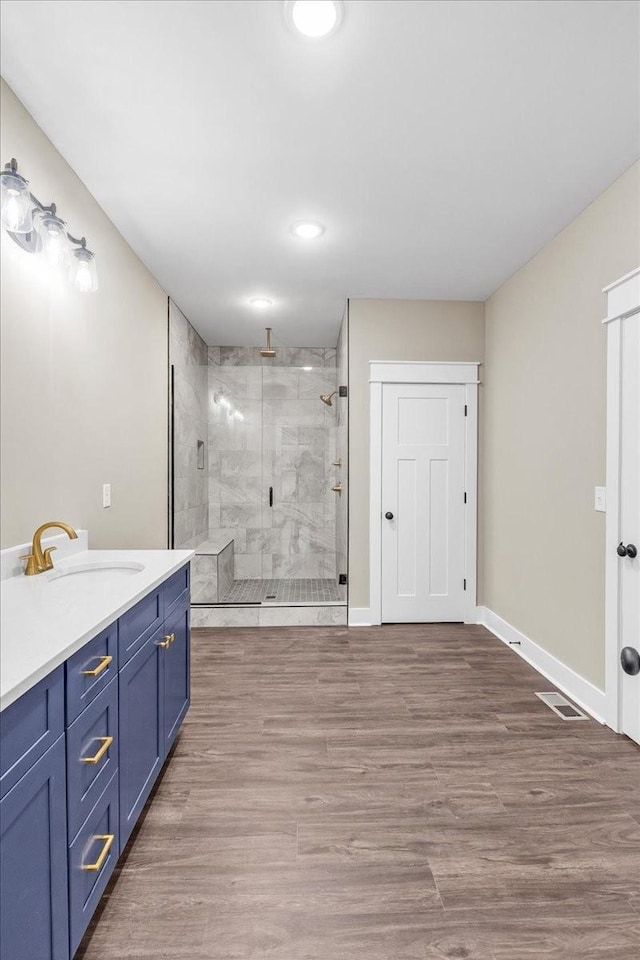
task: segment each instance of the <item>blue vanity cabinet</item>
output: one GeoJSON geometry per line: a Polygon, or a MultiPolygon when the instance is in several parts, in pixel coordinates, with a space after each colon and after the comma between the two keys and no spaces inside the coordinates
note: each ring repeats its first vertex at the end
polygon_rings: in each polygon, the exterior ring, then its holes
{"type": "Polygon", "coordinates": [[[0,958],[11,960],[69,960],[67,880],[68,876],[65,771],[65,738],[62,734],[0,801],[0,899],[1,903],[0,934],[0,958]]]}
{"type": "Polygon", "coordinates": [[[0,960],[72,960],[118,860],[168,755],[190,703],[189,564],[169,577],[0,714],[0,960]]]}

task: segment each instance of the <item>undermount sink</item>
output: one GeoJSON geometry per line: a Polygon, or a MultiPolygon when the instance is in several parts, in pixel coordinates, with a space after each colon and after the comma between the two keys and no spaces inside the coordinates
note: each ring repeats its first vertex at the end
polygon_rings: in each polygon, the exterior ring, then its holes
{"type": "Polygon", "coordinates": [[[54,570],[47,578],[50,582],[58,581],[64,578],[72,578],[76,581],[81,580],[93,581],[97,582],[101,579],[108,580],[136,575],[145,569],[144,564],[133,561],[93,561],[80,565],[80,564],[54,570]]]}

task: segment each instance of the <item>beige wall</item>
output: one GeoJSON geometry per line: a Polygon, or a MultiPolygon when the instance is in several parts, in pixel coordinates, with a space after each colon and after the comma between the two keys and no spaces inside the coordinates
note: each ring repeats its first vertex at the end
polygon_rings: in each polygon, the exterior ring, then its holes
{"type": "Polygon", "coordinates": [[[490,298],[486,306],[486,354],[484,404],[484,542],[482,603],[600,688],[604,683],[604,514],[594,512],[594,486],[605,484],[605,333],[601,321],[607,309],[601,288],[637,266],[640,261],[639,235],[639,165],[628,171],[490,298]]]}
{"type": "Polygon", "coordinates": [[[2,162],[16,156],[21,172],[29,179],[32,191],[45,203],[55,201],[72,234],[85,235],[96,256],[101,288],[94,294],[81,294],[60,274],[51,273],[42,256],[25,254],[2,230],[2,444],[1,455],[3,547],[29,540],[36,525],[53,517],[90,530],[92,547],[166,547],[167,479],[167,297],[65,161],[4,83],[2,87],[2,162]],[[113,507],[102,509],[102,483],[111,482],[113,507]]]}
{"type": "Polygon", "coordinates": [[[349,386],[350,390],[349,423],[349,603],[352,608],[369,607],[369,362],[389,360],[456,361],[482,361],[484,356],[484,304],[475,302],[411,300],[355,300],[349,302],[349,386]]]}

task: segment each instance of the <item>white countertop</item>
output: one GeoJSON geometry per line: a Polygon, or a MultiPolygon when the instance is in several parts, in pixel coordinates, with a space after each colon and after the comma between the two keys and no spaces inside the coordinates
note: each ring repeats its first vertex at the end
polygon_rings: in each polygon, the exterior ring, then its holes
{"type": "Polygon", "coordinates": [[[53,571],[33,576],[11,576],[1,582],[0,655],[0,712],[7,707],[111,623],[132,607],[145,595],[192,559],[195,553],[191,550],[82,550],[56,562],[53,571]],[[121,576],[97,576],[93,579],[79,576],[55,577],[64,570],[96,563],[142,564],[144,569],[121,576]]]}

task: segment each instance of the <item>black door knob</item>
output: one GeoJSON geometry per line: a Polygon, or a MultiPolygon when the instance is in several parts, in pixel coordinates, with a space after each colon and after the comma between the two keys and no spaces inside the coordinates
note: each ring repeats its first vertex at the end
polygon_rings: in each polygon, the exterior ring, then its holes
{"type": "Polygon", "coordinates": [[[620,660],[623,671],[627,674],[634,676],[640,674],[640,653],[635,648],[627,646],[622,649],[620,657],[620,660]]]}
{"type": "Polygon", "coordinates": [[[385,517],[387,520],[391,520],[394,518],[394,514],[392,512],[388,511],[385,513],[385,517]]]}
{"type": "Polygon", "coordinates": [[[618,556],[623,557],[628,557],[633,560],[637,555],[638,551],[636,546],[631,543],[625,546],[623,542],[621,541],[617,548],[617,552],[618,556]]]}

